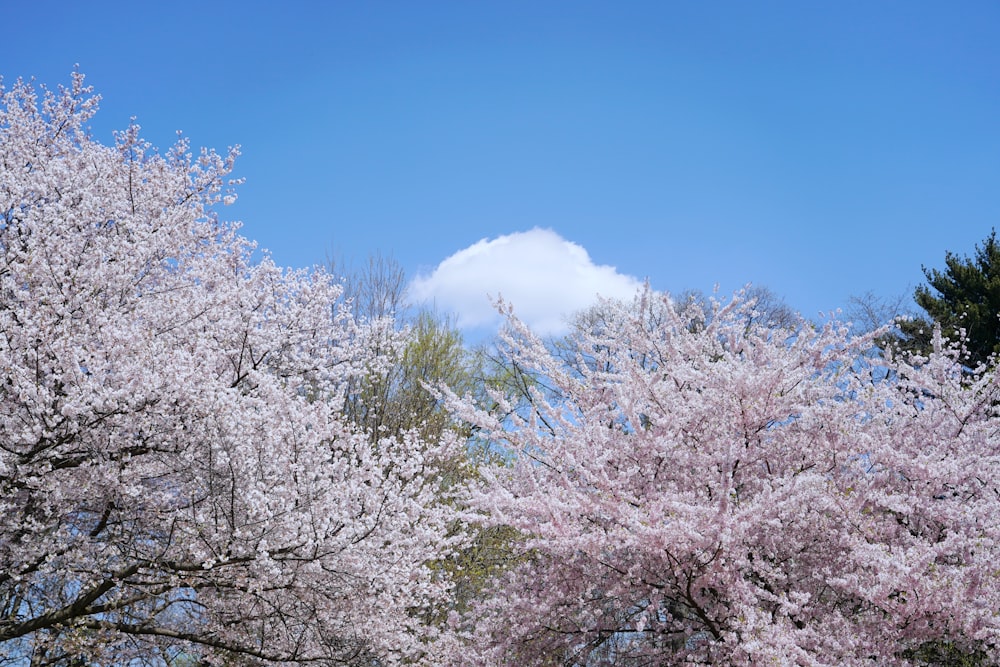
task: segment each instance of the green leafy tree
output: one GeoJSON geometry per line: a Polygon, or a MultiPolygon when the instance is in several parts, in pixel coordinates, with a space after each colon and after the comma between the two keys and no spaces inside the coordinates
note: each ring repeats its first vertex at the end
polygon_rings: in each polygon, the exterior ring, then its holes
{"type": "Polygon", "coordinates": [[[369,433],[374,444],[384,437],[399,437],[411,431],[436,441],[450,428],[461,428],[441,405],[433,390],[436,385],[447,385],[462,395],[471,392],[476,382],[475,355],[465,347],[462,335],[449,316],[426,310],[416,310],[406,301],[406,274],[395,258],[375,253],[359,269],[353,269],[331,261],[331,272],[340,273],[344,284],[344,304],[358,323],[377,324],[369,327],[364,346],[370,350],[372,360],[364,374],[356,378],[348,391],[345,409],[348,418],[369,433]]]}
{"type": "MultiPolygon", "coordinates": [[[[465,449],[450,460],[437,459],[434,473],[444,494],[477,478],[480,464],[500,462],[500,454],[443,404],[437,388],[446,387],[459,396],[473,396],[488,406],[492,395],[520,397],[532,380],[518,371],[501,365],[487,345],[471,351],[451,317],[425,309],[416,309],[407,301],[405,272],[393,257],[375,253],[357,268],[344,261],[329,260],[330,272],[343,279],[344,299],[340,305],[347,308],[357,323],[379,323],[383,326],[369,326],[364,347],[369,350],[371,362],[364,373],[354,378],[343,404],[347,418],[369,436],[373,448],[386,438],[401,440],[414,433],[435,443],[450,430],[466,441],[465,449]]],[[[457,520],[451,527],[451,536],[463,534],[465,547],[430,564],[435,571],[452,582],[452,598],[423,619],[433,624],[445,624],[449,611],[463,611],[483,594],[485,583],[512,564],[516,557],[513,545],[521,538],[517,532],[506,526],[480,526],[457,520]]],[[[503,418],[499,402],[492,407],[503,418]]]]}
{"type": "Polygon", "coordinates": [[[924,354],[930,351],[934,325],[940,326],[943,335],[951,340],[963,339],[965,348],[964,363],[971,367],[995,362],[995,355],[1000,352],[1000,247],[994,229],[981,245],[977,245],[973,257],[946,253],[944,270],[922,268],[928,284],[917,287],[914,296],[915,302],[927,313],[927,318],[917,318],[900,324],[904,339],[901,344],[902,349],[924,354]]]}

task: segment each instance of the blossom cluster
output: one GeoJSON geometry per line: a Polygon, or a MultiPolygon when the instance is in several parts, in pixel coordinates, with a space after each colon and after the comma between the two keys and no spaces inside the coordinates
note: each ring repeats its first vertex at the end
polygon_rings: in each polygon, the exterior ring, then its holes
{"type": "Polygon", "coordinates": [[[216,213],[233,195],[231,174],[237,151],[192,153],[185,139],[162,155],[141,140],[135,124],[107,147],[90,138],[86,126],[98,102],[77,74],[70,88],[41,93],[21,80],[4,92],[0,110],[0,515],[0,661],[60,664],[81,657],[106,663],[242,655],[265,661],[360,663],[424,660],[442,635],[420,615],[442,603],[448,587],[427,564],[450,551],[450,511],[433,475],[433,462],[457,446],[449,438],[428,444],[406,436],[371,440],[343,418],[343,402],[352,377],[372,366],[364,328],[338,307],[342,287],[321,272],[279,270],[216,213]]]}
{"type": "Polygon", "coordinates": [[[835,322],[819,328],[805,320],[777,328],[756,315],[753,302],[739,298],[704,313],[648,291],[634,304],[606,302],[597,318],[555,352],[513,318],[504,337],[509,364],[535,380],[516,402],[496,393],[493,411],[453,397],[456,408],[505,454],[508,464],[484,469],[471,503],[485,524],[513,526],[525,538],[510,567],[462,626],[471,642],[482,649],[482,664],[715,664],[862,665],[915,664],[936,649],[994,662],[1000,648],[1000,388],[996,371],[974,373],[956,363],[960,353],[940,340],[931,357],[898,359],[873,351],[874,335],[856,338],[835,322]]]}

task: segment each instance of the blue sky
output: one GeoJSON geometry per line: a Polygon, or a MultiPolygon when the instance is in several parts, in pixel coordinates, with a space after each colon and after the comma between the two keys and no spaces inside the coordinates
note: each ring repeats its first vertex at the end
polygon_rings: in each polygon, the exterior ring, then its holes
{"type": "Polygon", "coordinates": [[[551,313],[582,304],[593,289],[614,297],[646,278],[658,290],[734,290],[748,281],[767,286],[807,316],[844,306],[849,296],[871,290],[885,297],[908,293],[922,280],[921,265],[942,266],[945,250],[969,254],[997,223],[1000,210],[1000,4],[993,2],[458,2],[71,2],[3,0],[4,41],[0,70],[6,81],[31,76],[50,85],[67,82],[75,62],[104,98],[93,131],[104,142],[136,116],[146,138],[165,149],[180,128],[199,147],[243,146],[236,174],[246,178],[238,203],[226,211],[283,266],[310,266],[334,255],[359,262],[375,251],[395,257],[415,280],[413,293],[461,313],[468,328],[485,322],[477,310],[484,294],[501,292],[541,327],[556,330],[551,313]]]}

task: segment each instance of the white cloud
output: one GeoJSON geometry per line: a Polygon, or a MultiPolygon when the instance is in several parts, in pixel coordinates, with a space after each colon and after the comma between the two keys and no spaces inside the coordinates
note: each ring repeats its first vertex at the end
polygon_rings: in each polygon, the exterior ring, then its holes
{"type": "Polygon", "coordinates": [[[618,273],[615,267],[594,264],[584,247],[563,238],[552,230],[535,228],[529,231],[500,236],[491,240],[483,239],[443,260],[429,275],[419,275],[409,284],[410,298],[416,303],[432,303],[441,310],[455,313],[460,327],[467,329],[495,327],[500,320],[490,300],[500,296],[513,305],[516,314],[540,335],[558,335],[567,331],[566,317],[594,303],[598,297],[630,299],[642,288],[642,282],[634,277],[618,273]]]}

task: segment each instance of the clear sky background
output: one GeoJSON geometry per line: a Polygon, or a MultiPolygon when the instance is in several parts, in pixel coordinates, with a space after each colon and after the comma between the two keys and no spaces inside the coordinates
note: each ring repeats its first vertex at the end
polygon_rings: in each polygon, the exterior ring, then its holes
{"type": "Polygon", "coordinates": [[[166,149],[180,128],[198,146],[243,145],[236,175],[247,178],[238,203],[223,211],[284,266],[312,266],[334,255],[359,263],[374,251],[395,257],[414,280],[412,294],[460,314],[465,327],[489,326],[485,295],[501,293],[542,331],[558,332],[562,312],[586,305],[593,292],[622,297],[647,278],[656,290],[733,290],[748,282],[767,286],[808,317],[846,305],[848,297],[870,291],[889,297],[910,292],[922,280],[921,265],[940,267],[946,250],[969,255],[1000,218],[1000,2],[849,1],[465,2],[185,2],[83,2],[0,0],[0,72],[8,82],[33,76],[50,86],[67,82],[75,62],[103,97],[93,134],[106,142],[134,116],[147,139],[166,149]]]}

